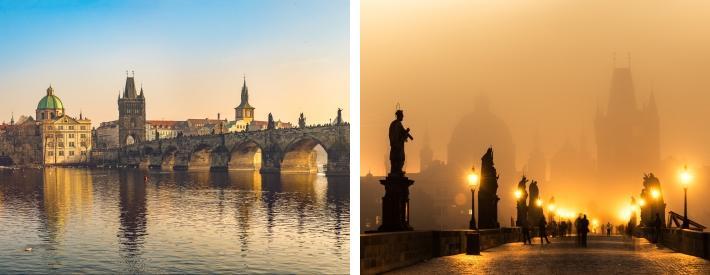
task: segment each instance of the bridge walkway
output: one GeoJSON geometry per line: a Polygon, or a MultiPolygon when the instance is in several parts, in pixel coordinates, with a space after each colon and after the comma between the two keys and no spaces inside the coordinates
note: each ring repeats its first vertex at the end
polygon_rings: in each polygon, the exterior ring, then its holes
{"type": "Polygon", "coordinates": [[[552,244],[540,245],[540,238],[534,238],[534,245],[524,245],[520,243],[511,243],[481,252],[480,256],[461,254],[436,258],[415,265],[392,271],[391,274],[710,274],[710,261],[697,257],[675,252],[670,249],[650,243],[645,239],[616,236],[590,236],[587,248],[576,247],[575,237],[557,238],[550,239],[552,244]]]}

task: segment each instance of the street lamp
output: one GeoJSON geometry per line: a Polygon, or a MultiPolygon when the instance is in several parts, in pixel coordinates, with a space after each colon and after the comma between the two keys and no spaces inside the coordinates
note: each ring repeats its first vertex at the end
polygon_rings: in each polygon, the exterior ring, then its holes
{"type": "Polygon", "coordinates": [[[469,226],[469,229],[473,230],[477,230],[477,228],[475,218],[475,191],[479,183],[479,176],[475,171],[475,167],[473,166],[472,165],[471,172],[468,176],[468,183],[471,190],[472,198],[472,205],[471,218],[469,226]]]}
{"type": "Polygon", "coordinates": [[[544,202],[540,199],[538,199],[536,200],[536,204],[538,207],[542,207],[543,203],[544,202]]]}
{"type": "Polygon", "coordinates": [[[683,221],[682,228],[686,229],[689,228],[689,222],[687,214],[687,192],[688,186],[692,180],[693,179],[693,175],[688,171],[687,165],[685,165],[684,169],[681,173],[680,175],[680,179],[684,189],[684,216],[683,221]]]}

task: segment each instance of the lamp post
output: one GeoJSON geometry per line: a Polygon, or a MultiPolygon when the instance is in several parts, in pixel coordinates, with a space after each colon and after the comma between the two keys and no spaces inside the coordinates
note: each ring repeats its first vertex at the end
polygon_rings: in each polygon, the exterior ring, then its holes
{"type": "Polygon", "coordinates": [[[692,180],[693,176],[689,172],[687,168],[686,164],[684,168],[680,175],[681,183],[683,184],[684,194],[684,215],[683,222],[681,228],[685,229],[689,228],[689,222],[687,212],[687,192],[688,186],[692,180]]]}
{"type": "Polygon", "coordinates": [[[479,176],[475,172],[475,167],[473,166],[472,165],[471,172],[468,176],[468,183],[471,191],[472,197],[471,219],[469,225],[469,229],[473,230],[477,230],[477,228],[475,218],[475,191],[478,185],[479,180],[479,176]]]}

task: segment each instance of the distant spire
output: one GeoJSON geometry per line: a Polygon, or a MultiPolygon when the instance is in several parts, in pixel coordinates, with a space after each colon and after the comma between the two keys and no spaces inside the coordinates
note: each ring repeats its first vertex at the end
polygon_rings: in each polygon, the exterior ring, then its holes
{"type": "Polygon", "coordinates": [[[14,125],[14,121],[15,123],[14,118],[14,112],[11,113],[11,117],[10,124],[13,125],[14,125]]]}
{"type": "Polygon", "coordinates": [[[83,112],[80,108],[80,111],[79,120],[83,120],[83,112]]]}
{"type": "Polygon", "coordinates": [[[53,88],[51,84],[51,82],[47,90],[47,96],[50,96],[54,94],[53,88]]]}

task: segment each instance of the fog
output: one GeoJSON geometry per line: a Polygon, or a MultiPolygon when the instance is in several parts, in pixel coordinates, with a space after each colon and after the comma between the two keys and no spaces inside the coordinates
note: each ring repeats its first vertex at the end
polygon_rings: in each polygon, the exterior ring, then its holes
{"type": "MultiPolygon", "coordinates": [[[[471,197],[463,179],[472,164],[480,168],[480,159],[488,146],[493,146],[495,163],[499,174],[499,222],[507,226],[514,209],[513,188],[522,174],[540,181],[541,198],[547,200],[554,195],[558,205],[577,212],[585,212],[604,221],[620,222],[619,211],[629,203],[631,196],[639,197],[644,173],[652,172],[659,177],[667,210],[682,213],[683,191],[677,176],[679,169],[686,164],[696,176],[688,191],[689,216],[707,226],[710,222],[710,205],[702,202],[710,193],[710,144],[710,129],[705,122],[710,115],[710,41],[710,3],[691,1],[416,1],[380,1],[364,0],[362,6],[361,83],[361,174],[385,175],[388,148],[387,128],[399,103],[405,114],[403,125],[411,128],[415,140],[406,144],[407,162],[404,170],[415,177],[420,171],[420,151],[428,145],[434,159],[444,162],[435,179],[425,175],[412,188],[413,195],[420,191],[432,196],[440,196],[466,210],[471,197]],[[648,123],[651,113],[657,113],[657,123],[648,123]],[[626,158],[614,156],[618,150],[625,151],[626,158]],[[622,99],[609,100],[611,94],[621,94],[622,99]],[[658,126],[656,138],[652,133],[654,125],[658,126]]],[[[417,216],[418,203],[412,198],[413,223],[430,217],[417,216]]],[[[380,205],[362,203],[363,207],[376,208],[380,205]]],[[[371,186],[381,193],[383,187],[371,186]]]]}

